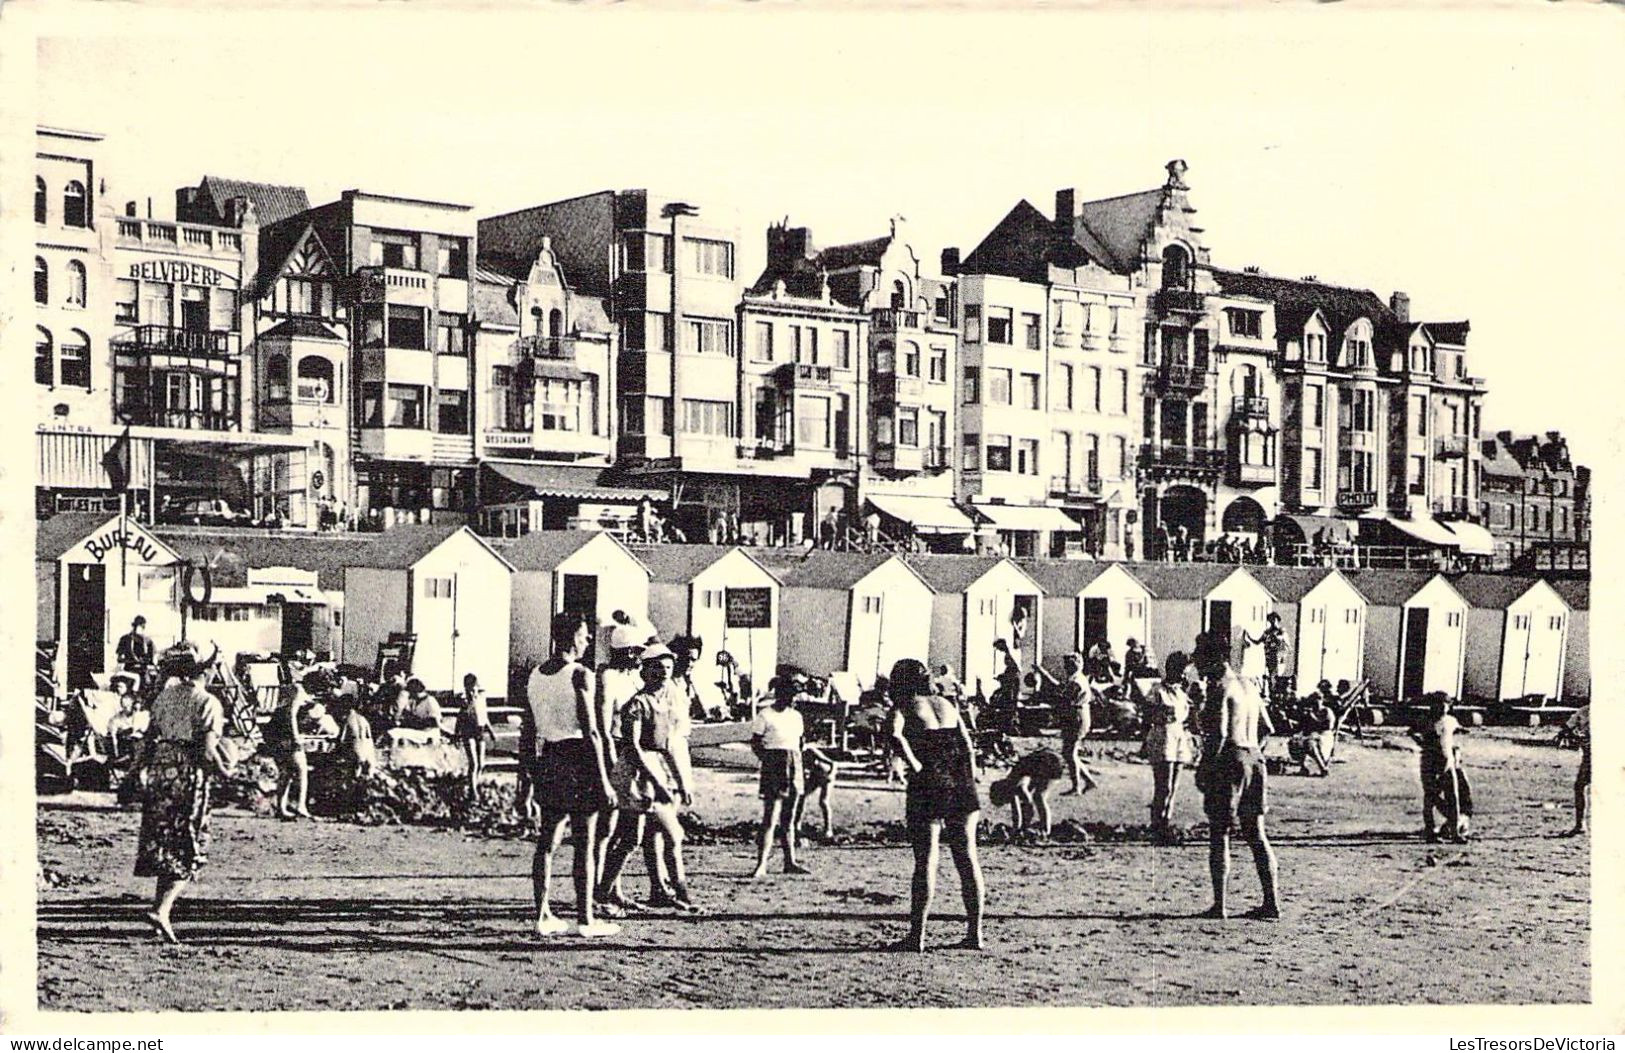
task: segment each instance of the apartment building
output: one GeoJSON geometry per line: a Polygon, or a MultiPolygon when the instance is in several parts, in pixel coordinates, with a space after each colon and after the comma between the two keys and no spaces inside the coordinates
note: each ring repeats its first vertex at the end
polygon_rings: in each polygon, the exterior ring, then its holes
{"type": "MultiPolygon", "coordinates": [[[[471,361],[470,289],[477,234],[472,209],[466,205],[347,190],[337,200],[284,219],[289,228],[305,224],[325,258],[313,263],[320,275],[330,267],[339,279],[333,314],[344,302],[350,350],[348,426],[356,510],[390,518],[459,520],[471,510],[474,496],[474,379],[471,361]]],[[[289,295],[325,295],[326,277],[307,283],[289,271],[289,295]]],[[[269,368],[275,355],[267,354],[261,364],[269,368]]],[[[336,394],[340,386],[336,375],[330,390],[336,394]]]]}
{"type": "Polygon", "coordinates": [[[739,479],[738,309],[743,288],[736,272],[737,221],[726,210],[700,207],[641,189],[599,192],[483,219],[478,224],[481,249],[490,260],[533,257],[546,237],[571,289],[604,300],[618,349],[614,374],[615,458],[626,481],[667,492],[679,527],[690,536],[701,536],[718,514],[740,514],[742,495],[739,479]]]}
{"type": "Polygon", "coordinates": [[[1588,510],[1590,470],[1573,464],[1566,441],[1559,431],[1550,431],[1541,436],[1518,436],[1510,431],[1501,431],[1477,443],[1482,459],[1482,478],[1479,514],[1494,539],[1497,565],[1528,569],[1589,569],[1588,510]]]}

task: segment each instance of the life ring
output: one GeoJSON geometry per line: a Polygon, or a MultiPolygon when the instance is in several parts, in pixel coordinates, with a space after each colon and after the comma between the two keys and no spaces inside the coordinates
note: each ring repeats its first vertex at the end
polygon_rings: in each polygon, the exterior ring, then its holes
{"type": "Polygon", "coordinates": [[[212,598],[212,574],[208,565],[201,563],[188,563],[182,577],[182,592],[185,602],[195,609],[209,604],[212,598]],[[197,595],[194,588],[195,582],[200,572],[202,577],[203,587],[201,596],[197,595]]]}

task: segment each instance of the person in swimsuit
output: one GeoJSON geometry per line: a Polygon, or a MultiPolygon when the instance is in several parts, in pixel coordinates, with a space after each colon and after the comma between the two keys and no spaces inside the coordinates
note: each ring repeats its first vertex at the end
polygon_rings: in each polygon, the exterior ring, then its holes
{"type": "Polygon", "coordinates": [[[1188,660],[1184,653],[1176,651],[1168,655],[1163,679],[1153,690],[1148,716],[1148,730],[1145,744],[1147,757],[1152,767],[1154,780],[1150,814],[1153,830],[1158,836],[1167,837],[1171,828],[1171,813],[1178,785],[1180,766],[1192,764],[1194,754],[1186,727],[1191,705],[1183,686],[1188,660]]]}
{"type": "Polygon", "coordinates": [[[802,752],[802,765],[804,781],[804,791],[796,802],[792,831],[797,840],[798,847],[803,816],[808,802],[813,796],[818,795],[822,824],[822,835],[825,842],[833,840],[833,813],[831,796],[835,787],[838,770],[836,762],[819,747],[804,744],[802,752]]]}
{"type": "Polygon", "coordinates": [[[759,794],[763,806],[756,865],[750,876],[754,880],[765,876],[775,833],[779,833],[783,848],[785,874],[811,873],[797,861],[795,829],[805,785],[802,762],[805,732],[803,718],[793,704],[803,685],[799,677],[781,676],[776,680],[774,702],[759,712],[752,726],[751,746],[760,762],[759,794]]]}
{"type": "MultiPolygon", "coordinates": [[[[618,760],[618,744],[620,737],[620,716],[625,706],[641,689],[640,657],[645,647],[655,639],[651,628],[633,623],[624,612],[616,611],[612,616],[617,624],[609,635],[609,652],[607,664],[599,671],[597,681],[599,696],[600,728],[604,731],[607,761],[612,773],[618,760]]],[[[598,873],[603,874],[612,832],[618,828],[620,816],[617,798],[613,794],[600,822],[598,873]]],[[[651,842],[645,841],[645,863],[649,873],[658,875],[658,868],[652,858],[654,850],[651,842]]],[[[613,903],[628,902],[617,880],[613,891],[613,903]]]]}
{"type": "Polygon", "coordinates": [[[1578,741],[1582,754],[1574,784],[1575,825],[1563,836],[1572,837],[1581,835],[1586,831],[1587,808],[1590,795],[1591,779],[1591,745],[1589,721],[1589,703],[1577,709],[1564,726],[1564,737],[1578,741]]]}
{"type": "Polygon", "coordinates": [[[1198,636],[1194,659],[1200,673],[1207,682],[1207,702],[1203,716],[1204,743],[1196,780],[1202,793],[1210,834],[1210,870],[1214,903],[1202,917],[1221,919],[1227,917],[1226,894],[1231,830],[1237,826],[1251,848],[1263,895],[1263,905],[1245,914],[1248,918],[1279,919],[1275,858],[1265,832],[1264,815],[1267,810],[1266,769],[1259,732],[1271,730],[1257,684],[1241,678],[1229,664],[1228,643],[1204,632],[1198,636]]]}
{"type": "Polygon", "coordinates": [[[1096,787],[1097,780],[1084,762],[1084,744],[1092,725],[1091,699],[1093,692],[1083,672],[1083,658],[1075,651],[1063,657],[1064,679],[1057,681],[1044,674],[1056,696],[1056,706],[1061,735],[1061,753],[1071,779],[1070,795],[1080,795],[1096,787]]]}
{"type": "Polygon", "coordinates": [[[486,694],[473,672],[465,675],[463,685],[463,704],[455,722],[455,736],[463,750],[467,772],[469,797],[477,796],[477,787],[485,766],[487,744],[495,744],[495,735],[489,719],[486,694]]]}
{"type": "Polygon", "coordinates": [[[940,841],[947,842],[958,870],[967,918],[967,933],[959,947],[981,949],[984,888],[976,847],[976,830],[980,815],[973,744],[956,704],[932,693],[929,674],[923,662],[904,658],[894,665],[889,679],[892,702],[891,736],[909,771],[905,799],[906,823],[914,854],[910,933],[897,948],[918,951],[925,950],[925,928],[934,891],[940,841]]]}
{"type": "Polygon", "coordinates": [[[1422,726],[1411,731],[1410,736],[1420,747],[1419,760],[1423,799],[1424,840],[1434,842],[1442,837],[1458,843],[1465,842],[1471,823],[1471,796],[1461,764],[1460,750],[1455,737],[1466,732],[1451,712],[1452,702],[1442,691],[1427,695],[1428,715],[1422,726]],[[1434,821],[1436,814],[1443,817],[1442,827],[1434,821]]]}
{"type": "Polygon", "coordinates": [[[621,926],[595,917],[595,900],[598,821],[613,792],[598,718],[593,673],[580,662],[592,639],[589,620],[577,611],[555,614],[552,626],[553,655],[530,674],[527,686],[527,709],[535,740],[534,793],[540,816],[537,847],[532,870],[537,935],[567,933],[569,924],[551,913],[549,897],[554,856],[561,844],[566,820],[574,834],[573,873],[577,902],[577,935],[588,938],[615,935],[621,926]]]}
{"type": "Polygon", "coordinates": [[[1049,797],[1052,787],[1064,774],[1063,759],[1052,750],[1041,748],[1022,756],[1006,775],[989,785],[989,801],[996,806],[1009,804],[1012,810],[1012,831],[1019,835],[1032,821],[1037,823],[1039,835],[1044,839],[1050,836],[1052,823],[1049,797]]]}

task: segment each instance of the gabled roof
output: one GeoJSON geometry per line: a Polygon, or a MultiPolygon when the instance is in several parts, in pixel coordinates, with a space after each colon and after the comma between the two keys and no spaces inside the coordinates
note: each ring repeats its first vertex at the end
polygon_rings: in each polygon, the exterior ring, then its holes
{"type": "Polygon", "coordinates": [[[483,538],[461,525],[445,524],[412,524],[392,528],[379,535],[353,555],[349,566],[394,569],[405,569],[413,566],[453,535],[465,531],[511,571],[512,565],[483,538]]]}
{"type": "MultiPolygon", "coordinates": [[[[1315,281],[1286,279],[1258,273],[1228,271],[1215,268],[1211,273],[1224,294],[1253,297],[1275,303],[1278,313],[1283,306],[1293,309],[1290,319],[1307,318],[1311,309],[1319,309],[1336,338],[1360,317],[1368,318],[1373,324],[1375,350],[1393,346],[1380,340],[1385,333],[1389,342],[1395,337],[1399,324],[1388,304],[1370,290],[1337,286],[1315,281]]],[[[1277,329],[1283,331],[1278,318],[1277,329]]],[[[1379,368],[1386,364],[1379,361],[1379,368]]]]}
{"type": "Polygon", "coordinates": [[[1439,575],[1432,571],[1376,570],[1367,569],[1343,572],[1372,606],[1402,607],[1439,575]]]}
{"type": "Polygon", "coordinates": [[[1473,607],[1494,610],[1504,610],[1539,583],[1541,579],[1519,576],[1477,573],[1469,573],[1450,579],[1456,589],[1473,607]]]}
{"type": "MultiPolygon", "coordinates": [[[[1004,557],[942,554],[909,554],[901,558],[938,594],[952,594],[961,593],[980,580],[999,564],[1008,563],[1030,580],[1034,580],[1018,565],[1004,557]]],[[[1033,585],[1043,591],[1035,580],[1033,585]]]]}
{"type": "Polygon", "coordinates": [[[1426,323],[1428,329],[1437,343],[1458,346],[1466,346],[1470,327],[1470,323],[1466,320],[1457,322],[1430,322],[1426,323]]]}
{"type": "Polygon", "coordinates": [[[1084,234],[1091,235],[1099,249],[1103,249],[1112,268],[1121,274],[1138,270],[1144,245],[1150,236],[1165,195],[1165,188],[1159,188],[1081,203],[1074,232],[1081,245],[1088,249],[1088,243],[1077,235],[1084,234]]]}
{"type": "Polygon", "coordinates": [[[513,301],[514,279],[478,266],[475,270],[474,280],[471,284],[472,299],[476,316],[481,323],[519,328],[520,316],[513,301]]]}
{"type": "Polygon", "coordinates": [[[107,512],[66,512],[56,514],[36,524],[36,560],[54,561],[108,521],[110,517],[107,512]]]}
{"type": "Polygon", "coordinates": [[[634,563],[642,563],[611,534],[588,530],[550,530],[546,531],[534,531],[512,539],[489,539],[491,545],[518,571],[553,570],[577,552],[600,537],[621,549],[634,563]]]}
{"type": "Polygon", "coordinates": [[[163,527],[153,531],[185,560],[205,562],[211,569],[211,582],[216,587],[241,587],[247,584],[247,570],[271,567],[291,567],[316,573],[319,589],[341,591],[344,587],[344,572],[374,540],[374,536],[365,534],[323,534],[277,533],[248,529],[181,527],[163,527]]]}
{"type": "Polygon", "coordinates": [[[819,251],[815,258],[816,262],[826,270],[837,270],[860,266],[880,266],[884,254],[891,244],[892,237],[889,235],[863,241],[827,247],[819,251]]]}
{"type": "Polygon", "coordinates": [[[280,221],[288,217],[307,210],[311,207],[306,192],[302,187],[261,183],[215,176],[204,176],[199,188],[209,195],[218,212],[225,203],[236,196],[246,198],[253,203],[259,224],[263,227],[280,221]]]}
{"type": "Polygon", "coordinates": [[[344,342],[344,338],[338,334],[318,319],[304,316],[293,316],[279,323],[260,335],[257,339],[264,339],[277,337],[317,339],[344,342]]]}
{"type": "Polygon", "coordinates": [[[1327,578],[1337,572],[1329,568],[1307,568],[1268,566],[1248,566],[1247,571],[1281,602],[1297,603],[1327,578]]]}
{"type": "Polygon", "coordinates": [[[1047,596],[1074,597],[1087,586],[1117,564],[1101,561],[1076,560],[1035,559],[1019,561],[1019,565],[1036,581],[1047,596]]]}
{"type": "Polygon", "coordinates": [[[1134,563],[1124,567],[1146,586],[1153,597],[1163,599],[1203,599],[1240,568],[1232,564],[1200,563],[1134,563]]]}
{"type": "Polygon", "coordinates": [[[1002,219],[962,261],[958,271],[963,274],[990,274],[1021,278],[1036,278],[1046,262],[1054,237],[1053,225],[1047,217],[1024,198],[1002,219]]]}
{"type": "Polygon", "coordinates": [[[775,580],[780,580],[777,574],[747,550],[736,546],[701,544],[661,544],[636,549],[636,555],[649,570],[652,582],[668,584],[686,584],[714,565],[731,552],[739,551],[775,580]]]}
{"type": "Polygon", "coordinates": [[[876,570],[894,559],[925,586],[930,587],[912,566],[890,553],[833,552],[824,550],[777,549],[764,551],[759,561],[773,571],[786,588],[827,589],[841,591],[849,590],[876,570]]]}

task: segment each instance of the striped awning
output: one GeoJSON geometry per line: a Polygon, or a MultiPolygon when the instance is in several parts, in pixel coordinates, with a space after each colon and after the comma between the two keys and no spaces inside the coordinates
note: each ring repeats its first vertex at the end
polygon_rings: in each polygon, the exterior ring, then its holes
{"type": "MultiPolygon", "coordinates": [[[[112,490],[113,483],[102,461],[121,437],[116,434],[42,431],[37,433],[37,467],[35,485],[46,488],[112,490]]],[[[150,438],[132,437],[130,441],[130,488],[145,489],[153,483],[153,442],[150,438]]]]}

